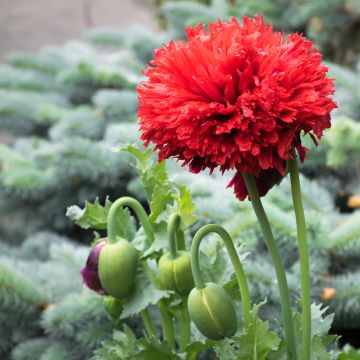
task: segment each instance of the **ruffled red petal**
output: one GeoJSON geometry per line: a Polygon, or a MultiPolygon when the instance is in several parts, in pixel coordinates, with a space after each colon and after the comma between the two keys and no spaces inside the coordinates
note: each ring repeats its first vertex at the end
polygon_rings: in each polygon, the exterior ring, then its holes
{"type": "Polygon", "coordinates": [[[236,169],[240,172],[248,172],[258,177],[266,170],[275,169],[284,175],[283,163],[292,156],[292,149],[296,148],[303,162],[307,150],[301,145],[300,132],[309,133],[315,141],[322,136],[325,129],[330,127],[330,112],[337,106],[330,96],[334,91],[333,79],[326,78],[327,68],[321,62],[321,56],[308,40],[296,33],[285,37],[283,33],[274,32],[271,25],[265,25],[262,17],[250,18],[244,17],[242,26],[234,19],[224,22],[210,23],[207,31],[202,24],[186,30],[187,41],[173,41],[156,50],[154,58],[144,73],[148,78],[138,86],[140,128],[145,145],[152,143],[159,152],[159,160],[174,157],[189,165],[191,171],[198,172],[208,168],[212,170],[218,167],[222,171],[236,169]]]}

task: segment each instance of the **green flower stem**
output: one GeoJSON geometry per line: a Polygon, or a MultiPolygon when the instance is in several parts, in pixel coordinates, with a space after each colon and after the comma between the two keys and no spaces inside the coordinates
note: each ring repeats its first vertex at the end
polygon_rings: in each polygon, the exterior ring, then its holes
{"type": "Polygon", "coordinates": [[[302,200],[297,160],[294,155],[294,159],[288,161],[290,174],[292,195],[297,227],[297,234],[299,254],[301,275],[301,288],[302,320],[302,347],[301,360],[309,360],[311,352],[311,305],[310,282],[309,259],[307,239],[305,218],[302,200]]]}
{"type": "Polygon", "coordinates": [[[181,219],[179,215],[175,214],[172,214],[169,219],[168,226],[169,246],[172,259],[176,259],[178,255],[177,252],[176,240],[177,234],[177,229],[179,228],[180,222],[181,219]]]}
{"type": "Polygon", "coordinates": [[[186,348],[186,346],[190,343],[191,337],[190,317],[187,306],[187,302],[188,301],[184,300],[182,305],[181,316],[180,340],[179,348],[180,352],[185,352],[186,348]]]}
{"type": "Polygon", "coordinates": [[[281,305],[284,324],[285,336],[288,354],[288,358],[293,360],[297,359],[295,343],[294,329],[293,325],[289,293],[286,275],[284,267],[282,263],[280,254],[276,245],[268,219],[265,212],[261,201],[256,183],[252,175],[247,173],[243,173],[243,177],[249,194],[251,199],[251,202],[259,222],[267,247],[272,258],[277,278],[280,296],[281,305]]]}
{"type": "Polygon", "coordinates": [[[175,349],[176,345],[175,343],[174,326],[172,317],[169,314],[167,310],[167,306],[165,301],[166,300],[162,299],[158,302],[158,307],[160,312],[163,336],[164,340],[166,340],[170,345],[172,349],[175,349]]]}
{"type": "Polygon", "coordinates": [[[157,335],[156,330],[149,313],[147,308],[146,308],[140,312],[146,331],[149,337],[157,337],[157,335]]]}
{"type": "Polygon", "coordinates": [[[179,226],[176,233],[177,245],[177,249],[185,251],[186,250],[185,239],[184,231],[183,231],[179,226]]]}
{"type": "Polygon", "coordinates": [[[141,224],[142,225],[148,241],[153,244],[154,240],[154,236],[152,227],[149,221],[146,213],[144,209],[140,203],[136,199],[129,197],[122,197],[115,201],[111,206],[108,215],[107,231],[108,235],[108,243],[114,243],[118,240],[116,239],[117,233],[117,214],[118,210],[125,206],[129,207],[134,210],[134,211],[138,217],[141,224]]]}
{"type": "Polygon", "coordinates": [[[248,286],[247,279],[232,240],[230,236],[226,230],[220,226],[215,224],[210,224],[204,226],[198,230],[193,239],[191,250],[191,262],[194,279],[196,287],[200,289],[205,287],[205,285],[201,275],[199,263],[199,258],[198,254],[201,240],[209,233],[213,232],[218,234],[222,239],[224,243],[235,271],[235,272],[239,285],[242,301],[244,320],[246,326],[251,323],[251,303],[248,286]]]}

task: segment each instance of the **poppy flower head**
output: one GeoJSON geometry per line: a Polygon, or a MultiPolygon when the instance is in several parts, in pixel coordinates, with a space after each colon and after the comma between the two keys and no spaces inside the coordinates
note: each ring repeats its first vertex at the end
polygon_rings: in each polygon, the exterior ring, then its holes
{"type": "MultiPolygon", "coordinates": [[[[279,32],[274,32],[272,26],[264,24],[263,17],[250,18],[244,17],[242,26],[235,18],[225,22],[210,23],[207,31],[202,24],[186,30],[186,40],[172,41],[155,52],[154,58],[143,74],[148,78],[138,86],[140,128],[145,145],[154,144],[160,160],[174,157],[190,166],[190,171],[198,172],[208,168],[212,170],[218,167],[222,171],[236,169],[238,173],[247,172],[257,177],[268,174],[267,170],[275,169],[281,176],[285,175],[284,162],[292,156],[294,147],[303,162],[306,150],[301,144],[300,132],[310,133],[314,141],[322,136],[325,129],[330,127],[330,112],[337,106],[329,96],[334,92],[333,80],[326,77],[327,69],[321,62],[321,56],[308,40],[299,34],[285,35],[279,32]]],[[[235,186],[240,175],[231,184],[235,186]]]]}

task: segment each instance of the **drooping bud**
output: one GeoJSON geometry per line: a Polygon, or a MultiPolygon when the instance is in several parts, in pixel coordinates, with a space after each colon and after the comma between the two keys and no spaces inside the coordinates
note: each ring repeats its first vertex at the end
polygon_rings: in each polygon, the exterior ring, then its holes
{"type": "Polygon", "coordinates": [[[111,243],[106,244],[102,249],[99,259],[99,277],[101,286],[107,294],[111,295],[117,299],[121,299],[129,295],[135,280],[137,265],[137,252],[129,242],[125,239],[121,239],[115,243],[109,244],[111,243]]]}
{"type": "Polygon", "coordinates": [[[188,308],[191,319],[202,334],[208,338],[214,340],[219,340],[234,335],[237,329],[237,321],[236,312],[232,300],[226,291],[220,286],[214,283],[206,283],[205,288],[194,288],[190,293],[188,300],[188,308]]]}
{"type": "Polygon", "coordinates": [[[194,281],[191,268],[191,264],[190,255],[185,251],[177,251],[177,258],[172,258],[170,253],[165,253],[160,259],[158,265],[158,276],[160,283],[161,287],[165,290],[171,290],[177,292],[181,296],[187,296],[194,286],[194,281]]]}

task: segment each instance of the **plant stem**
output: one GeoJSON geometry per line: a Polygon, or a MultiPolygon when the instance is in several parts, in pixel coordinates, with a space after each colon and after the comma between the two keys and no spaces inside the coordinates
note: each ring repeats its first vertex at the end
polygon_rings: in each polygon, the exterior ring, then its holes
{"type": "Polygon", "coordinates": [[[170,254],[172,259],[176,259],[178,255],[177,252],[176,240],[177,234],[177,229],[179,228],[181,217],[177,214],[172,214],[169,219],[168,224],[168,233],[169,239],[168,237],[169,242],[170,254]]]}
{"type": "Polygon", "coordinates": [[[177,230],[176,236],[177,242],[176,240],[177,245],[177,249],[180,251],[181,250],[186,250],[185,241],[185,237],[184,232],[179,226],[177,230]]]}
{"type": "Polygon", "coordinates": [[[185,298],[182,305],[181,316],[180,341],[180,343],[179,348],[180,352],[185,352],[186,348],[186,346],[190,343],[191,337],[190,318],[187,306],[187,302],[185,298]]]}
{"type": "Polygon", "coordinates": [[[144,209],[140,203],[136,199],[129,197],[123,197],[116,200],[111,206],[108,215],[107,231],[108,235],[108,243],[114,243],[118,240],[116,239],[117,235],[117,214],[118,210],[125,206],[129,207],[134,210],[143,228],[149,243],[154,243],[154,236],[152,227],[149,221],[146,213],[144,209]]]}
{"type": "Polygon", "coordinates": [[[218,234],[222,239],[224,243],[235,271],[239,286],[241,295],[243,309],[244,321],[246,326],[251,323],[251,303],[248,286],[247,279],[232,240],[230,236],[226,230],[220,226],[215,224],[210,224],[204,226],[198,230],[193,239],[191,250],[191,263],[196,287],[200,289],[206,287],[202,279],[200,270],[198,253],[201,240],[209,233],[214,232],[218,234]]]}
{"type": "Polygon", "coordinates": [[[280,254],[276,245],[268,219],[265,212],[261,201],[256,183],[252,175],[247,173],[243,173],[243,176],[248,192],[250,196],[252,205],[260,225],[267,247],[272,258],[277,278],[280,296],[281,305],[284,324],[285,335],[288,357],[290,359],[297,359],[295,343],[294,329],[293,325],[289,293],[286,275],[284,267],[282,263],[280,254]]]}
{"type": "Polygon", "coordinates": [[[149,337],[157,337],[157,335],[156,330],[149,313],[147,308],[146,308],[140,312],[145,328],[149,337]]]}
{"type": "Polygon", "coordinates": [[[288,161],[290,174],[292,195],[297,227],[297,234],[301,276],[301,294],[302,316],[302,347],[301,360],[309,360],[311,351],[311,305],[310,282],[309,259],[307,239],[305,218],[302,200],[297,160],[294,155],[294,159],[288,161]]]}
{"type": "Polygon", "coordinates": [[[167,306],[165,300],[166,299],[162,299],[158,302],[159,312],[160,310],[162,329],[164,341],[165,340],[168,342],[172,349],[175,349],[176,345],[175,343],[174,326],[172,317],[169,314],[167,310],[167,306]]]}

